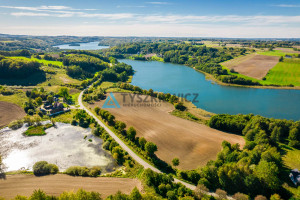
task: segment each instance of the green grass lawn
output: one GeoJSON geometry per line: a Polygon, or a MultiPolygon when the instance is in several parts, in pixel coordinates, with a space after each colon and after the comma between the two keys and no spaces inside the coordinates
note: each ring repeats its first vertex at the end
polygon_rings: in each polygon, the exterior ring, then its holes
{"type": "Polygon", "coordinates": [[[25,130],[24,134],[27,136],[39,136],[46,135],[46,133],[44,127],[45,126],[30,126],[26,132],[25,130]]]}
{"type": "Polygon", "coordinates": [[[53,118],[55,122],[70,123],[71,123],[71,122],[73,119],[74,114],[76,113],[76,110],[72,109],[71,108],[70,112],[66,112],[62,114],[58,115],[54,117],[51,118],[53,118]]]}
{"type": "Polygon", "coordinates": [[[282,158],[283,162],[287,169],[286,173],[287,175],[286,183],[283,184],[283,187],[293,194],[295,197],[300,198],[300,186],[296,187],[293,185],[288,177],[288,175],[291,169],[300,169],[300,150],[295,149],[283,144],[281,144],[280,147],[284,152],[284,154],[282,158]]]}
{"type": "Polygon", "coordinates": [[[19,105],[21,107],[23,107],[24,104],[27,99],[27,98],[24,92],[20,91],[16,92],[15,94],[11,95],[0,95],[0,101],[3,101],[13,103],[19,105]]]}
{"type": "Polygon", "coordinates": [[[286,155],[283,158],[284,164],[291,169],[300,169],[300,150],[294,149],[290,149],[292,150],[287,150],[287,151],[286,155]]]}
{"type": "Polygon", "coordinates": [[[45,124],[47,125],[31,126],[23,133],[27,136],[41,136],[46,135],[46,134],[45,130],[49,128],[53,127],[53,124],[45,124]]]}

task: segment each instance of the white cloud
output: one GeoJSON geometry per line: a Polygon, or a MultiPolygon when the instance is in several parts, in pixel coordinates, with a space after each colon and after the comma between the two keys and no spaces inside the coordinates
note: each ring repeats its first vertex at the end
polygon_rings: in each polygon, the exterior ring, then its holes
{"type": "Polygon", "coordinates": [[[9,8],[13,9],[26,10],[36,11],[47,10],[68,10],[72,8],[65,6],[47,6],[31,7],[27,7],[11,6],[0,6],[0,8],[9,8]]]}
{"type": "Polygon", "coordinates": [[[274,6],[279,7],[292,8],[299,8],[300,6],[300,5],[286,4],[278,4],[280,5],[276,5],[274,6]]]}
{"type": "MultiPolygon", "coordinates": [[[[29,16],[36,17],[34,16],[57,17],[71,17],[94,18],[102,18],[110,20],[128,20],[127,22],[130,23],[134,22],[137,23],[163,23],[180,24],[184,24],[215,23],[224,23],[228,24],[232,23],[237,24],[263,25],[272,24],[276,25],[285,24],[295,24],[299,25],[300,21],[300,15],[294,16],[289,16],[275,15],[271,16],[259,15],[248,16],[234,15],[223,15],[225,16],[218,15],[214,16],[188,15],[153,15],[129,13],[106,13],[92,12],[94,13],[79,11],[74,11],[74,9],[68,7],[64,7],[65,8],[69,8],[69,10],[64,10],[63,11],[63,7],[58,6],[42,6],[38,8],[43,10],[30,10],[36,12],[14,12],[10,15],[17,16],[29,16]]],[[[33,7],[25,7],[28,10],[33,7]]],[[[24,7],[19,7],[23,9],[24,7]]]]}
{"type": "Polygon", "coordinates": [[[144,8],[147,6],[141,5],[123,5],[125,6],[121,5],[118,5],[117,8],[123,8],[121,7],[130,8],[144,8]]]}
{"type": "Polygon", "coordinates": [[[232,23],[263,24],[268,24],[289,23],[300,23],[300,16],[265,16],[261,15],[255,16],[240,16],[236,15],[214,16],[206,16],[186,15],[148,15],[144,16],[139,16],[140,21],[149,22],[154,22],[175,23],[199,23],[203,22],[208,23],[232,23]]]}
{"type": "Polygon", "coordinates": [[[171,3],[168,2],[145,2],[149,4],[160,5],[166,5],[171,3]]]}
{"type": "Polygon", "coordinates": [[[88,9],[90,8],[76,9],[71,7],[65,6],[47,6],[43,5],[45,6],[30,7],[24,6],[19,7],[21,6],[0,6],[0,8],[4,8],[15,9],[22,10],[39,11],[50,11],[67,10],[77,10],[94,11],[99,9],[88,9]]]}
{"type": "Polygon", "coordinates": [[[11,15],[19,17],[24,16],[29,16],[33,17],[42,16],[50,16],[50,14],[46,13],[40,13],[26,12],[18,12],[16,13],[11,13],[11,15]]]}
{"type": "Polygon", "coordinates": [[[127,13],[122,13],[108,14],[94,13],[96,14],[82,13],[78,13],[78,16],[81,17],[94,17],[105,18],[113,20],[127,19],[134,18],[135,16],[135,14],[127,13]]]}
{"type": "Polygon", "coordinates": [[[34,12],[36,13],[30,12],[15,12],[11,13],[11,15],[20,17],[21,16],[33,16],[31,17],[38,16],[57,17],[75,17],[94,18],[103,18],[111,20],[115,20],[130,19],[135,17],[135,14],[127,13],[118,13],[112,14],[96,13],[92,14],[94,13],[77,12],[67,11],[57,11],[55,12],[46,13],[38,12],[34,12]]]}

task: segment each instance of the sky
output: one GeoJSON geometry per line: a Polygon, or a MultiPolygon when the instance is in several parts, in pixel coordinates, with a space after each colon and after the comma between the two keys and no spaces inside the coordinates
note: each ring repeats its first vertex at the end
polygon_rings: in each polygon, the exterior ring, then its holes
{"type": "Polygon", "coordinates": [[[87,36],[148,36],[171,37],[215,37],[238,38],[300,38],[300,0],[171,0],[162,1],[148,0],[133,0],[129,1],[123,0],[40,0],[0,0],[0,33],[5,34],[44,35],[64,35],[87,36]]]}

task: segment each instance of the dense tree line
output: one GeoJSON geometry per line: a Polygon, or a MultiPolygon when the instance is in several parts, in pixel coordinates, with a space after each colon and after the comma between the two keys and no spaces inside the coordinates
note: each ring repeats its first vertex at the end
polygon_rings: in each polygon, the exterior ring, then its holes
{"type": "Polygon", "coordinates": [[[148,141],[143,137],[136,137],[136,131],[133,127],[129,127],[126,131],[126,125],[124,122],[118,121],[116,120],[114,115],[113,115],[108,111],[101,109],[97,107],[96,106],[95,111],[109,126],[113,127],[113,128],[117,134],[131,146],[134,148],[136,152],[137,152],[152,163],[158,168],[166,172],[171,172],[173,173],[174,171],[170,165],[163,161],[158,158],[155,154],[157,150],[157,146],[153,143],[148,141]]]}
{"type": "Polygon", "coordinates": [[[31,75],[43,71],[40,69],[41,65],[41,64],[37,62],[33,61],[27,61],[19,59],[6,58],[0,57],[0,78],[9,79],[20,79],[25,78],[31,75]]]}
{"type": "MultiPolygon", "coordinates": [[[[30,195],[32,196],[27,197],[19,195],[12,199],[15,200],[101,200],[103,199],[101,194],[97,192],[91,192],[80,189],[76,192],[64,192],[58,196],[54,196],[48,195],[43,191],[39,189],[40,190],[36,190],[30,195]]],[[[166,199],[152,194],[151,193],[141,194],[139,190],[135,187],[131,192],[130,194],[125,194],[120,191],[105,198],[107,200],[159,200],[166,199]]],[[[176,200],[178,199],[173,197],[173,191],[170,191],[168,199],[172,200],[176,200]]],[[[189,200],[194,199],[190,196],[187,196],[181,199],[189,200]]],[[[203,198],[203,200],[207,199],[209,198],[203,198]]]]}
{"type": "Polygon", "coordinates": [[[216,76],[216,78],[222,82],[230,84],[247,85],[262,85],[259,82],[250,80],[251,79],[247,79],[240,77],[239,77],[235,75],[219,75],[221,76],[216,76]]]}
{"type": "Polygon", "coordinates": [[[156,173],[149,169],[146,169],[143,174],[143,177],[145,181],[145,184],[149,186],[154,188],[156,193],[160,195],[164,198],[166,198],[172,200],[176,200],[183,197],[191,197],[193,196],[193,192],[189,189],[179,183],[175,183],[173,182],[174,180],[172,176],[171,175],[167,175],[164,173],[156,173]]]}
{"type": "Polygon", "coordinates": [[[15,50],[24,49],[32,51],[44,51],[48,52],[59,51],[58,47],[53,47],[54,45],[58,45],[70,43],[90,42],[99,41],[100,37],[88,37],[66,36],[26,36],[6,35],[0,35],[0,50],[11,51],[15,50]]]}
{"type": "Polygon", "coordinates": [[[69,54],[63,57],[63,65],[68,67],[67,68],[67,74],[72,77],[79,78],[88,78],[93,77],[95,72],[104,70],[104,69],[109,67],[108,63],[98,58],[91,56],[83,54],[69,54]]]}
{"type": "Polygon", "coordinates": [[[14,94],[14,91],[11,89],[0,85],[0,94],[5,95],[10,95],[14,94]]]}
{"type": "Polygon", "coordinates": [[[296,147],[300,147],[300,121],[295,122],[291,120],[266,118],[261,116],[255,116],[251,114],[245,115],[238,115],[218,114],[220,115],[215,115],[210,119],[209,124],[210,127],[218,129],[224,131],[236,133],[245,136],[248,141],[255,141],[258,137],[262,140],[275,146],[278,142],[285,143],[291,146],[296,147]]]}
{"type": "Polygon", "coordinates": [[[90,56],[101,59],[102,60],[109,63],[110,61],[110,59],[108,57],[100,55],[100,54],[94,52],[83,50],[69,50],[65,52],[61,52],[60,55],[60,57],[64,57],[64,55],[71,54],[75,54],[79,55],[81,54],[85,55],[90,56]]]}
{"type": "Polygon", "coordinates": [[[7,56],[18,56],[31,57],[32,53],[28,50],[17,50],[13,51],[0,51],[0,55],[7,56]]]}
{"type": "Polygon", "coordinates": [[[43,191],[39,189],[40,190],[34,190],[33,193],[29,197],[18,195],[13,199],[16,200],[77,200],[81,199],[92,200],[102,200],[101,195],[97,192],[90,192],[80,189],[76,192],[64,192],[58,196],[54,196],[48,195],[43,191]]]}
{"type": "Polygon", "coordinates": [[[91,177],[98,177],[101,173],[101,168],[99,166],[95,166],[90,168],[81,166],[72,166],[68,168],[65,172],[67,174],[72,176],[76,176],[91,177]]]}
{"type": "Polygon", "coordinates": [[[259,116],[255,116],[251,114],[247,115],[236,115],[220,114],[212,116],[208,124],[212,127],[224,131],[239,134],[245,136],[246,144],[242,150],[238,144],[232,145],[225,141],[222,144],[223,150],[217,155],[217,160],[208,162],[206,166],[197,170],[185,171],[178,171],[177,175],[182,178],[191,182],[204,185],[211,190],[215,190],[219,188],[226,190],[229,194],[233,194],[237,192],[241,192],[253,197],[257,195],[264,195],[268,197],[274,193],[278,193],[289,199],[289,194],[282,186],[284,180],[288,176],[285,171],[281,156],[279,142],[288,144],[289,146],[299,147],[300,135],[300,121],[296,122],[289,120],[270,119],[259,116]]]}

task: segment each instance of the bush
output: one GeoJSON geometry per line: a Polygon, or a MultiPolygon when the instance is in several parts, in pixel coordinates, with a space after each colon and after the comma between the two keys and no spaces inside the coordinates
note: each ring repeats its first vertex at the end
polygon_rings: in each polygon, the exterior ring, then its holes
{"type": "Polygon", "coordinates": [[[50,174],[57,174],[59,171],[58,165],[57,167],[55,164],[48,164],[48,166],[50,169],[50,174]]]}
{"type": "Polygon", "coordinates": [[[180,103],[176,103],[174,104],[175,108],[176,109],[182,111],[186,110],[186,108],[183,104],[182,102],[178,102],[180,103]]]}
{"type": "Polygon", "coordinates": [[[249,196],[245,194],[241,193],[235,193],[237,194],[233,195],[233,198],[237,200],[249,200],[249,196]]]}
{"type": "Polygon", "coordinates": [[[217,189],[216,192],[217,196],[218,194],[218,199],[222,200],[223,199],[227,199],[227,192],[221,189],[217,189]]]}
{"type": "Polygon", "coordinates": [[[27,113],[29,114],[27,115],[34,115],[34,113],[35,113],[33,109],[29,109],[27,113]]]}
{"type": "Polygon", "coordinates": [[[172,161],[173,166],[178,166],[180,163],[179,158],[174,158],[172,161]]]}
{"type": "Polygon", "coordinates": [[[7,126],[13,130],[15,130],[22,127],[23,125],[23,121],[21,120],[16,120],[12,122],[7,126]]]}
{"type": "Polygon", "coordinates": [[[71,122],[71,125],[76,126],[77,124],[77,122],[74,118],[71,122]]]}
{"type": "Polygon", "coordinates": [[[97,166],[90,168],[79,166],[72,166],[68,168],[65,172],[67,174],[73,176],[81,176],[88,177],[86,176],[93,177],[97,177],[101,172],[101,168],[97,166]]]}
{"type": "Polygon", "coordinates": [[[55,174],[58,173],[59,170],[57,166],[53,164],[48,164],[48,162],[44,161],[38,161],[40,162],[36,162],[33,167],[33,171],[34,175],[39,176],[47,175],[51,174],[55,174]]]}
{"type": "Polygon", "coordinates": [[[102,149],[109,150],[110,143],[111,142],[107,141],[105,142],[104,142],[102,147],[104,148],[102,149]]]}
{"type": "Polygon", "coordinates": [[[89,172],[89,176],[92,177],[96,177],[100,175],[101,173],[101,168],[98,166],[94,166],[96,167],[92,167],[89,172]]]}
{"type": "Polygon", "coordinates": [[[267,200],[267,198],[266,197],[262,195],[257,195],[259,196],[256,196],[254,200],[267,200]]]}

